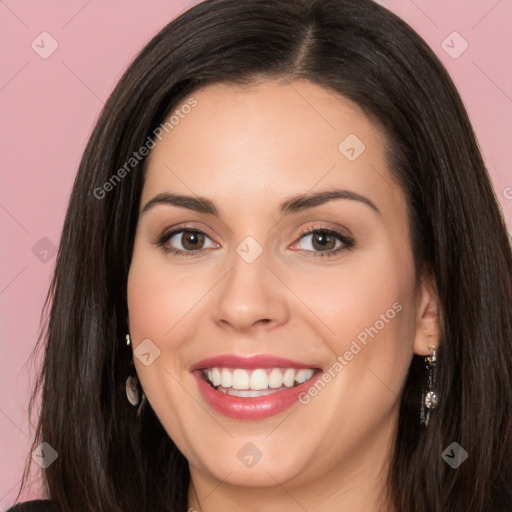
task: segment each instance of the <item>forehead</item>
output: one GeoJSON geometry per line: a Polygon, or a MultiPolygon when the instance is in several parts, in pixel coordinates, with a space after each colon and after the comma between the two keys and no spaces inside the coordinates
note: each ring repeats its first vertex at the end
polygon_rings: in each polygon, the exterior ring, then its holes
{"type": "Polygon", "coordinates": [[[210,85],[197,91],[175,108],[172,127],[156,144],[148,157],[143,201],[165,190],[219,197],[220,204],[225,199],[231,202],[238,197],[246,206],[262,199],[280,198],[295,193],[304,193],[315,188],[343,187],[378,198],[386,195],[395,200],[400,194],[387,165],[385,136],[354,103],[333,91],[304,80],[288,83],[264,82],[248,87],[219,84],[210,85]],[[191,109],[182,108],[192,97],[196,105],[191,109]]]}

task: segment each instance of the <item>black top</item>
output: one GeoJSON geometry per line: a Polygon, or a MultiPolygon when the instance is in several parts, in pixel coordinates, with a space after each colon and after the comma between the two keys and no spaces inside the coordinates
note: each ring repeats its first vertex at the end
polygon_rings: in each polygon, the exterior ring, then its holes
{"type": "Polygon", "coordinates": [[[36,500],[22,503],[15,505],[7,510],[7,512],[55,512],[55,508],[51,500],[36,500]]]}

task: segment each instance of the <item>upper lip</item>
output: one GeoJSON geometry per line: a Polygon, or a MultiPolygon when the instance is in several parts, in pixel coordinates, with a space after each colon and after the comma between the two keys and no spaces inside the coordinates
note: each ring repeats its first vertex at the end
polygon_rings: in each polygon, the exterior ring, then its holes
{"type": "Polygon", "coordinates": [[[270,368],[280,367],[285,368],[312,369],[317,368],[313,365],[308,363],[304,363],[268,354],[261,354],[250,356],[239,356],[231,354],[226,354],[204,359],[196,363],[189,368],[191,372],[204,369],[217,367],[218,368],[235,368],[247,369],[270,368]]]}

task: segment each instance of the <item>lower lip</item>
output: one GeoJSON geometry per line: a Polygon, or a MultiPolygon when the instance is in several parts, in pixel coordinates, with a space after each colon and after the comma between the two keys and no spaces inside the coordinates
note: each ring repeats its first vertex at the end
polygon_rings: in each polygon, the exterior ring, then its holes
{"type": "Polygon", "coordinates": [[[218,391],[207,383],[202,376],[202,371],[194,371],[193,373],[198,382],[200,392],[207,403],[216,411],[225,416],[237,419],[253,420],[262,419],[276,415],[286,410],[295,404],[298,400],[298,396],[312,386],[316,380],[322,376],[322,371],[318,372],[307,381],[297,386],[284,391],[281,391],[264,396],[256,397],[240,397],[234,396],[218,391]]]}

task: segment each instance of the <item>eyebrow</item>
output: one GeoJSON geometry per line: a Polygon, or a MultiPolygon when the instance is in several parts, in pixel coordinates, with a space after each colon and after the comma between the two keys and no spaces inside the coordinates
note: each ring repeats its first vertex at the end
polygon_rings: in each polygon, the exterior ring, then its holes
{"type": "MultiPolygon", "coordinates": [[[[298,212],[319,206],[333,200],[340,199],[345,199],[360,202],[368,206],[380,215],[381,213],[377,206],[368,198],[350,190],[333,189],[331,190],[307,194],[297,195],[287,199],[279,206],[279,210],[282,215],[286,215],[298,212]]],[[[221,212],[214,202],[204,197],[175,194],[165,192],[157,195],[145,204],[141,211],[141,215],[158,205],[170,205],[184,208],[198,212],[219,217],[221,212]]]]}

